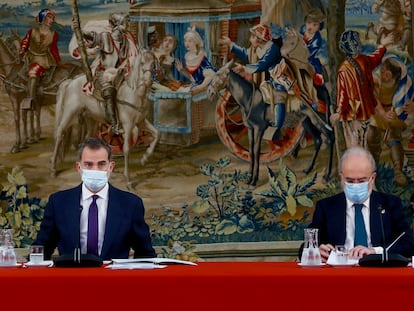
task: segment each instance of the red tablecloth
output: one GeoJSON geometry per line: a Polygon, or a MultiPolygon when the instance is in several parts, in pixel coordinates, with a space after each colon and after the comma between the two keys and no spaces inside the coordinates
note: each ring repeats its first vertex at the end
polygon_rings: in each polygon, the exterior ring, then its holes
{"type": "Polygon", "coordinates": [[[336,268],[328,266],[317,268],[303,268],[292,262],[205,262],[197,266],[171,265],[164,269],[142,270],[111,270],[104,268],[0,268],[0,284],[1,310],[8,310],[7,305],[15,310],[172,310],[277,310],[278,306],[291,307],[294,311],[304,307],[308,310],[336,310],[338,304],[350,310],[361,310],[365,308],[383,310],[387,306],[408,306],[414,304],[414,269],[410,267],[398,268],[368,268],[356,267],[336,268]]]}

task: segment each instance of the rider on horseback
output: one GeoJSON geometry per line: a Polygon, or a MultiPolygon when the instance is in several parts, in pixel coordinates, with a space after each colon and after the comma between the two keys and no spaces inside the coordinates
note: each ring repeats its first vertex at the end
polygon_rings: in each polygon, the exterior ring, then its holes
{"type": "MultiPolygon", "coordinates": [[[[139,54],[136,40],[132,33],[128,31],[129,21],[129,15],[125,13],[112,13],[109,17],[109,23],[112,31],[104,31],[100,32],[92,31],[84,31],[83,36],[87,43],[88,48],[99,48],[100,52],[90,67],[94,73],[94,80],[93,85],[88,85],[91,90],[95,87],[100,91],[100,95],[104,101],[107,117],[111,124],[113,133],[117,135],[124,132],[120,127],[116,107],[116,84],[120,73],[126,76],[131,68],[130,58],[135,57],[139,54]]],[[[76,57],[76,50],[71,53],[76,57]]],[[[80,27],[74,23],[74,27],[80,27]]]]}
{"type": "Polygon", "coordinates": [[[251,33],[249,41],[252,45],[247,49],[242,47],[231,41],[229,37],[224,37],[219,40],[219,44],[225,44],[229,46],[230,52],[234,54],[243,61],[248,64],[244,65],[237,63],[233,69],[236,73],[252,75],[253,80],[257,79],[257,73],[266,73],[266,76],[269,76],[267,71],[270,71],[270,78],[261,78],[262,82],[258,81],[260,84],[260,88],[264,97],[264,101],[272,106],[274,113],[274,124],[271,125],[277,129],[273,135],[276,139],[279,134],[285,118],[285,105],[287,98],[287,91],[285,87],[274,80],[272,74],[276,66],[282,59],[280,51],[280,45],[274,42],[271,36],[270,26],[263,24],[259,24],[249,29],[251,33]]]}
{"type": "Polygon", "coordinates": [[[42,9],[38,14],[36,21],[39,25],[38,27],[29,29],[25,37],[22,39],[20,47],[20,55],[28,60],[28,68],[27,72],[28,76],[28,81],[27,88],[28,96],[22,101],[21,108],[24,109],[32,109],[32,104],[36,99],[36,93],[40,77],[48,68],[61,63],[57,42],[58,42],[58,33],[50,28],[55,21],[55,11],[48,9],[42,9]]]}

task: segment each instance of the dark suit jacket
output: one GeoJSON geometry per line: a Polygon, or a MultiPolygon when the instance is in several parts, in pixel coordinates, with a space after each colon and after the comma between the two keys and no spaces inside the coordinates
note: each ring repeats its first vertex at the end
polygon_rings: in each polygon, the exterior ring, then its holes
{"type": "MultiPolygon", "coordinates": [[[[156,257],[156,254],[152,246],[150,237],[149,228],[144,219],[144,208],[142,200],[134,194],[120,190],[109,184],[107,218],[104,239],[100,256],[103,260],[108,260],[116,258],[128,258],[131,247],[133,249],[135,258],[144,257],[156,257]]],[[[44,216],[36,240],[33,244],[44,245],[45,259],[50,259],[57,246],[60,255],[73,253],[74,249],[79,246],[80,218],[81,207],[80,205],[82,186],[78,185],[77,187],[71,189],[60,191],[51,195],[45,208],[44,216]]]]}
{"type": "MultiPolygon", "coordinates": [[[[380,192],[372,191],[370,199],[370,226],[372,247],[381,246],[386,247],[403,232],[406,234],[395,244],[389,250],[390,253],[398,253],[406,257],[411,257],[414,253],[414,242],[413,233],[404,216],[403,211],[402,202],[398,197],[380,192]],[[381,216],[383,224],[385,241],[383,241],[381,225],[381,216]]],[[[316,203],[312,221],[308,228],[319,228],[319,244],[324,244],[341,245],[345,244],[346,234],[346,198],[344,192],[321,200],[316,203]]]]}

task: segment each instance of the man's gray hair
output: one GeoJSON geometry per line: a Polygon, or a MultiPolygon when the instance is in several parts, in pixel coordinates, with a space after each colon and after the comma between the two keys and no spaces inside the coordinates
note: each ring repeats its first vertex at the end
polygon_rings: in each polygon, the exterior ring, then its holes
{"type": "Polygon", "coordinates": [[[356,155],[365,156],[369,161],[371,165],[371,169],[373,173],[376,169],[376,164],[374,159],[371,153],[367,150],[361,147],[356,146],[358,147],[352,147],[346,150],[342,156],[339,162],[338,172],[342,173],[342,166],[344,161],[350,156],[356,155]]]}

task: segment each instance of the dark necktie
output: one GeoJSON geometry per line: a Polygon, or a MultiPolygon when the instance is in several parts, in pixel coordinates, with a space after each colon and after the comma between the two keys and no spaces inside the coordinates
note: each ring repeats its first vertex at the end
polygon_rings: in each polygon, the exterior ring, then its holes
{"type": "Polygon", "coordinates": [[[87,252],[88,254],[92,254],[98,256],[98,207],[96,201],[99,196],[98,195],[94,195],[92,196],[93,200],[89,208],[88,215],[88,225],[87,246],[87,252]]]}
{"type": "Polygon", "coordinates": [[[354,204],[355,210],[355,231],[354,246],[360,245],[364,246],[368,246],[367,241],[367,234],[363,217],[362,212],[362,208],[365,206],[362,204],[354,204]]]}

